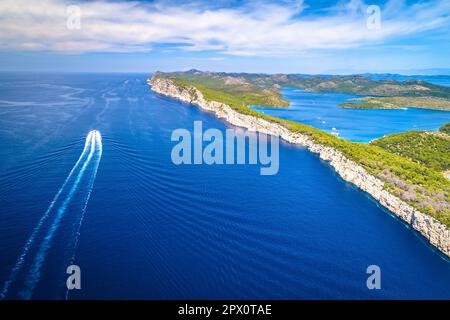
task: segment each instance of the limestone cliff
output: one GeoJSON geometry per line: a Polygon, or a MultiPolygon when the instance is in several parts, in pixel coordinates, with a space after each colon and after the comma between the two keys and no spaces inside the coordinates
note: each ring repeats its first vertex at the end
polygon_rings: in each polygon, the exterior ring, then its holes
{"type": "Polygon", "coordinates": [[[254,116],[241,114],[225,104],[219,102],[206,100],[201,92],[194,87],[184,88],[177,86],[170,80],[154,77],[148,81],[153,91],[185,102],[194,104],[205,110],[213,112],[218,117],[224,119],[233,125],[272,135],[277,135],[288,142],[305,146],[312,152],[319,154],[320,158],[328,161],[338,174],[345,180],[352,183],[369,194],[382,205],[422,235],[434,246],[445,255],[450,257],[450,229],[444,224],[432,217],[417,210],[384,189],[384,182],[371,175],[360,165],[348,159],[341,153],[333,148],[315,143],[308,136],[292,132],[283,126],[254,116]]]}

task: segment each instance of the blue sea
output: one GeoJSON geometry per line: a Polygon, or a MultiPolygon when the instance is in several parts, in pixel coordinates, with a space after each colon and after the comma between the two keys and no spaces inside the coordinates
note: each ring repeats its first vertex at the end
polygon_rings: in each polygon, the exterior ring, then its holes
{"type": "MultiPolygon", "coordinates": [[[[256,165],[173,165],[170,155],[174,143],[170,139],[173,129],[185,128],[192,132],[194,120],[202,120],[204,129],[216,128],[222,131],[233,127],[197,108],[153,93],[146,83],[147,74],[14,74],[2,73],[0,78],[0,294],[7,299],[321,299],[450,298],[450,262],[434,250],[426,241],[381,207],[368,195],[340,179],[328,163],[303,148],[284,143],[280,144],[280,167],[277,175],[261,176],[256,165]],[[66,286],[68,264],[79,265],[81,272],[81,289],[67,291],[66,286]],[[381,269],[381,290],[369,290],[366,285],[367,267],[375,264],[381,269]]],[[[435,128],[449,119],[447,115],[428,110],[388,111],[374,114],[370,111],[345,110],[347,116],[361,121],[342,119],[318,98],[319,113],[310,116],[311,124],[318,115],[346,136],[355,140],[367,140],[391,131],[418,128],[435,128]],[[403,117],[414,117],[408,123],[400,126],[403,117]]],[[[298,93],[287,90],[285,94],[293,100],[298,93]]]]}

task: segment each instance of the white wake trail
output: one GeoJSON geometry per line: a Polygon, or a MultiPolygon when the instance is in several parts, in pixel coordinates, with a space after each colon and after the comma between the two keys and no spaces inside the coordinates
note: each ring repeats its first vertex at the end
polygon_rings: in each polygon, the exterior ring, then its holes
{"type": "Polygon", "coordinates": [[[52,239],[56,231],[59,227],[60,222],[63,217],[67,207],[76,191],[87,167],[94,155],[96,142],[95,135],[96,131],[94,130],[91,139],[91,145],[89,154],[74,182],[69,192],[64,201],[58,210],[55,218],[47,234],[43,240],[36,255],[29,273],[29,275],[26,281],[26,289],[20,293],[24,299],[30,299],[33,291],[40,278],[41,268],[44,261],[52,239]]]}
{"type": "Polygon", "coordinates": [[[95,135],[96,143],[96,147],[98,150],[98,155],[95,164],[94,170],[88,186],[88,193],[82,211],[81,217],[78,225],[74,243],[74,253],[72,257],[71,262],[73,263],[74,260],[79,238],[81,226],[83,221],[84,217],[91,194],[93,189],[94,183],[97,173],[101,158],[103,150],[103,147],[100,133],[97,130],[95,135]]]}
{"type": "MultiPolygon", "coordinates": [[[[70,260],[69,265],[73,265],[75,260],[79,239],[81,227],[83,222],[89,200],[93,189],[94,183],[97,173],[101,158],[103,150],[102,142],[100,132],[96,131],[95,140],[96,138],[96,146],[99,151],[98,156],[96,160],[94,169],[93,174],[89,182],[88,193],[82,211],[79,223],[78,222],[77,230],[75,234],[74,245],[73,250],[73,254],[70,260]]],[[[68,300],[69,291],[67,288],[65,299],[68,300]]]]}
{"type": "Polygon", "coordinates": [[[83,150],[80,156],[75,164],[72,168],[65,180],[63,184],[58,191],[47,209],[33,230],[25,245],[12,270],[8,279],[5,283],[0,294],[0,300],[5,298],[10,286],[15,279],[18,273],[21,269],[24,263],[25,259],[39,232],[42,226],[49,216],[55,204],[77,168],[80,164],[87,152],[89,147],[94,139],[94,131],[90,131],[87,136],[83,150]]]}

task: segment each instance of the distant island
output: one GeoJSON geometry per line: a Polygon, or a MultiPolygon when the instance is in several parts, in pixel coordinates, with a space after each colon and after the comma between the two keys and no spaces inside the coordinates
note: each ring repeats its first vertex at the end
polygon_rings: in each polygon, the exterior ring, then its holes
{"type": "Polygon", "coordinates": [[[334,76],[330,77],[310,76],[204,72],[195,70],[185,72],[163,73],[158,71],[148,80],[154,91],[180,100],[198,105],[235,125],[280,136],[287,141],[305,146],[313,152],[318,153],[322,159],[328,160],[342,178],[356,185],[373,196],[376,200],[418,231],[445,255],[450,256],[450,181],[445,175],[450,168],[449,153],[450,147],[449,124],[442,127],[440,131],[414,131],[386,136],[368,143],[359,143],[343,139],[311,126],[263,114],[247,107],[253,105],[277,107],[288,107],[290,102],[284,100],[279,90],[282,86],[293,87],[308,91],[368,94],[376,93],[385,97],[406,97],[410,99],[426,99],[446,100],[450,89],[420,81],[372,80],[362,76],[334,76]]]}

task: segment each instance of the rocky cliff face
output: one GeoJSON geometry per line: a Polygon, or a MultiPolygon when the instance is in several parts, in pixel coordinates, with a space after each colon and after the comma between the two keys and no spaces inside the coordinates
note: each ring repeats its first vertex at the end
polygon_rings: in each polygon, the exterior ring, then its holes
{"type": "Polygon", "coordinates": [[[288,142],[305,146],[311,151],[318,154],[321,159],[329,161],[331,165],[343,179],[354,184],[369,194],[382,205],[421,234],[434,246],[450,258],[450,229],[445,225],[432,217],[417,210],[384,189],[384,182],[371,175],[361,166],[345,157],[338,151],[332,148],[315,143],[305,135],[294,133],[281,125],[256,117],[239,113],[227,105],[219,102],[205,100],[202,93],[194,87],[184,88],[175,85],[171,80],[153,77],[149,82],[153,91],[185,102],[194,104],[205,110],[213,112],[217,117],[222,118],[234,125],[263,133],[273,135],[277,135],[288,142]]]}

